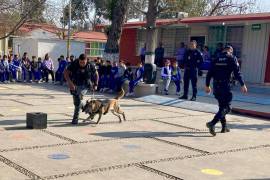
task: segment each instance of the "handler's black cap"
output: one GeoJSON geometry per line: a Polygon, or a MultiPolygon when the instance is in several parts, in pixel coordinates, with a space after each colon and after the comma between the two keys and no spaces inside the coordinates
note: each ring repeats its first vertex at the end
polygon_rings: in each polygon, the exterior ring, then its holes
{"type": "Polygon", "coordinates": [[[86,58],[85,54],[81,54],[79,57],[79,60],[86,60],[86,58]]]}

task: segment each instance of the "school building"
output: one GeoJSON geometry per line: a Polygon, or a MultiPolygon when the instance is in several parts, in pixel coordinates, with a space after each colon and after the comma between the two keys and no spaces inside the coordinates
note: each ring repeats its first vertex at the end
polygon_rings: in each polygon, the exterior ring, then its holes
{"type": "MultiPolygon", "coordinates": [[[[270,83],[270,47],[269,43],[270,33],[270,13],[259,13],[257,14],[236,15],[222,16],[200,17],[194,17],[179,19],[163,19],[157,20],[157,43],[162,42],[165,49],[165,58],[174,59],[175,57],[175,53],[181,42],[185,42],[186,44],[191,40],[196,40],[200,46],[206,45],[210,47],[210,52],[213,53],[217,43],[221,42],[225,44],[229,44],[234,47],[236,56],[241,60],[241,68],[246,81],[252,83],[270,83]]],[[[146,22],[132,22],[124,24],[120,44],[120,58],[129,62],[133,65],[140,61],[139,52],[141,48],[144,45],[146,37],[146,29],[145,31],[146,22]]],[[[102,31],[104,25],[98,26],[102,31]]]]}

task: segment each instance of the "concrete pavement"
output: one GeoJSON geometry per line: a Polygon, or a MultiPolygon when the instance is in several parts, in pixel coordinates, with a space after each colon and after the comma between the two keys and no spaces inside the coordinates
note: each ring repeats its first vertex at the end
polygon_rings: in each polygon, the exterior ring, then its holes
{"type": "MultiPolygon", "coordinates": [[[[117,118],[110,113],[103,117],[99,125],[92,123],[81,123],[77,126],[70,126],[71,117],[73,110],[72,99],[65,87],[56,86],[48,84],[33,85],[17,84],[0,84],[0,180],[29,179],[62,179],[69,180],[86,179],[103,180],[108,179],[122,180],[132,179],[136,180],[187,179],[270,179],[270,145],[269,141],[270,129],[270,122],[262,119],[235,115],[228,115],[229,126],[232,132],[224,134],[218,133],[216,137],[210,136],[204,124],[214,117],[212,113],[196,111],[177,107],[159,105],[125,98],[121,100],[121,105],[127,116],[127,121],[119,124],[117,118]],[[41,112],[48,113],[48,128],[44,130],[30,130],[25,128],[25,122],[26,112],[41,112]]],[[[106,98],[101,94],[96,94],[97,98],[106,98]]],[[[87,118],[83,113],[81,119],[87,118]]],[[[216,131],[220,131],[219,124],[216,131]]]]}

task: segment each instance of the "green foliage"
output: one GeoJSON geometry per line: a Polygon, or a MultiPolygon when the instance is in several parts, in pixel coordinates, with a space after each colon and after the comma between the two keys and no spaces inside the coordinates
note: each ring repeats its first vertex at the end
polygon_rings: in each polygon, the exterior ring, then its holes
{"type": "MultiPolygon", "coordinates": [[[[89,10],[91,2],[90,0],[71,0],[71,20],[74,21],[78,21],[85,22],[86,19],[89,18],[89,10]]],[[[65,25],[67,25],[69,17],[69,5],[66,5],[64,9],[64,16],[60,18],[60,22],[65,25]]]]}
{"type": "Polygon", "coordinates": [[[45,8],[45,3],[44,3],[40,0],[23,0],[23,6],[22,15],[23,15],[29,11],[32,11],[28,17],[29,21],[37,23],[45,23],[46,21],[44,17],[43,13],[46,7],[45,8]],[[34,9],[31,8],[34,7],[38,7],[34,9]]]}

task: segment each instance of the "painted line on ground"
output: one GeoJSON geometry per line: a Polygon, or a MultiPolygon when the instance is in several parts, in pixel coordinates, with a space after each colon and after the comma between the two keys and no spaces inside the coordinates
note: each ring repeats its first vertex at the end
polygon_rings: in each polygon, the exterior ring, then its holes
{"type": "Polygon", "coordinates": [[[139,168],[147,171],[158,175],[161,176],[162,176],[168,179],[179,180],[185,180],[181,178],[180,178],[164,172],[150,167],[142,164],[136,164],[135,166],[139,168]]]}
{"type": "MultiPolygon", "coordinates": [[[[114,170],[120,169],[124,169],[126,168],[140,166],[145,165],[142,167],[149,167],[146,165],[150,164],[154,164],[158,163],[175,161],[180,160],[198,158],[202,157],[206,157],[216,155],[222,155],[231,153],[238,152],[253,150],[266,148],[270,148],[270,144],[266,144],[268,145],[253,146],[251,147],[234,149],[226,151],[220,151],[212,153],[206,154],[199,153],[199,154],[188,155],[184,156],[180,156],[165,158],[154,160],[148,160],[139,162],[127,163],[123,164],[97,168],[85,170],[70,172],[63,174],[50,175],[42,178],[47,179],[55,179],[67,177],[76,176],[84,174],[90,174],[97,173],[114,170]]],[[[156,172],[159,172],[164,173],[162,172],[152,168],[147,170],[152,170],[156,172]]],[[[166,173],[162,175],[170,175],[166,173]]]]}
{"type": "Polygon", "coordinates": [[[28,177],[32,179],[38,180],[42,180],[44,179],[40,176],[21,166],[12,161],[5,157],[1,155],[0,156],[0,162],[1,162],[14,169],[22,174],[23,174],[28,177]]]}
{"type": "Polygon", "coordinates": [[[35,106],[32,104],[26,103],[18,100],[12,99],[9,100],[15,102],[16,102],[21,104],[31,106],[35,106]]]}
{"type": "Polygon", "coordinates": [[[67,141],[73,144],[74,143],[78,143],[78,141],[72,139],[58,134],[54,133],[44,129],[40,130],[40,131],[55,137],[59,138],[59,139],[67,141]]]}
{"type": "Polygon", "coordinates": [[[151,139],[152,139],[156,141],[171,145],[179,147],[193,151],[198,152],[204,154],[209,154],[210,152],[202,150],[188,146],[173,142],[161,139],[155,137],[149,136],[150,137],[145,137],[151,139]]]}

